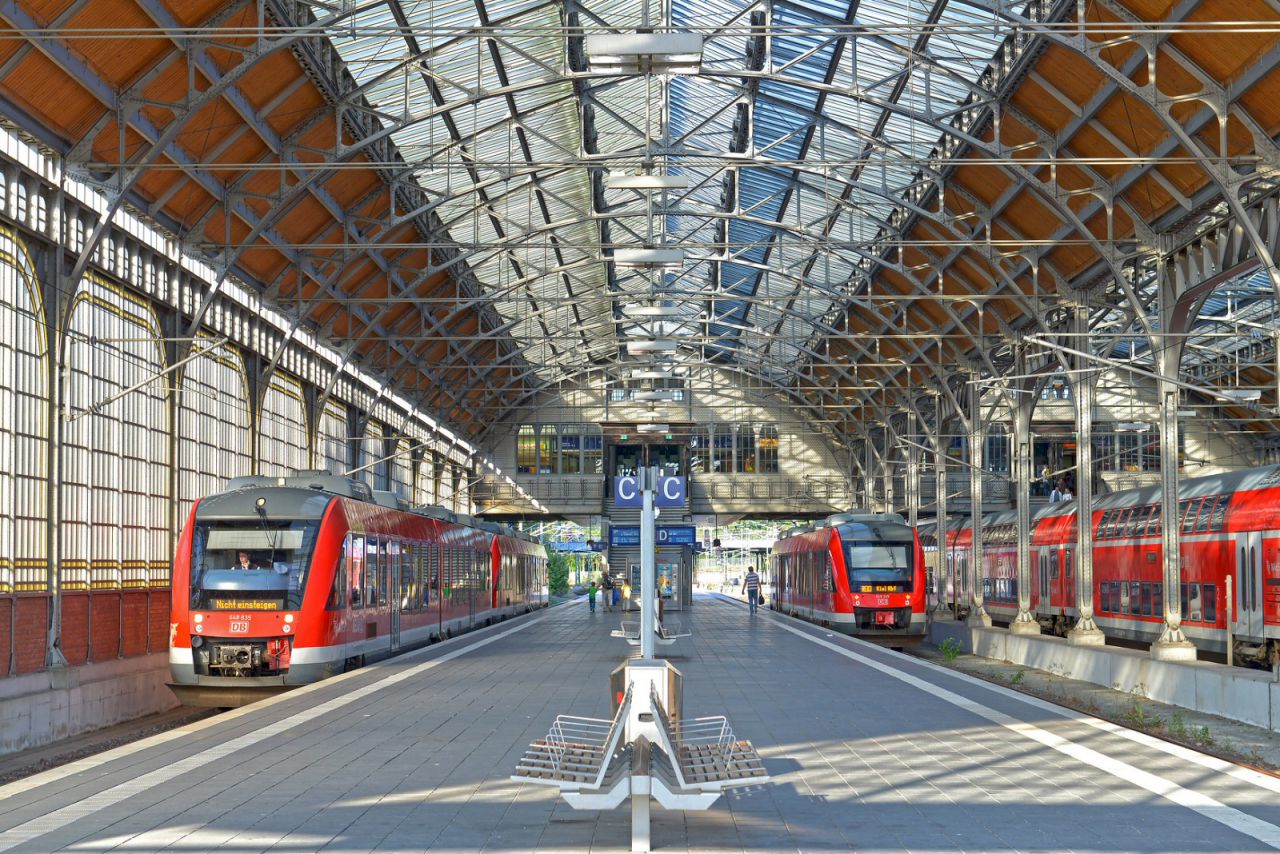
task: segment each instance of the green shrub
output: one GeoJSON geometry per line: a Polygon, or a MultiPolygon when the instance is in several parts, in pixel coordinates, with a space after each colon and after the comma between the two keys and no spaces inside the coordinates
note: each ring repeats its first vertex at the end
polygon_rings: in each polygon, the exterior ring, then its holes
{"type": "Polygon", "coordinates": [[[940,649],[945,660],[949,662],[955,661],[962,651],[961,643],[955,637],[948,637],[941,643],[940,649]]]}

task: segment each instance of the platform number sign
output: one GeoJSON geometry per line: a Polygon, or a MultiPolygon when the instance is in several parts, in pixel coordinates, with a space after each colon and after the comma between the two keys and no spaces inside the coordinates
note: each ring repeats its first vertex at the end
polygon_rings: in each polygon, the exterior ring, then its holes
{"type": "MultiPolygon", "coordinates": [[[[687,485],[685,477],[671,475],[659,477],[655,494],[655,507],[679,507],[684,505],[687,485]]],[[[644,505],[639,476],[626,475],[615,478],[614,504],[618,507],[640,507],[644,505]]]]}

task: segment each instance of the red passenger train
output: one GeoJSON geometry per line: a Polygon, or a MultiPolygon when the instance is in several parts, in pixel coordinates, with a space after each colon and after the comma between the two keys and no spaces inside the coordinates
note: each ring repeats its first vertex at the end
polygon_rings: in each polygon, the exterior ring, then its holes
{"type": "Polygon", "coordinates": [[[409,512],[387,493],[372,493],[364,483],[320,471],[280,478],[252,477],[233,479],[225,493],[208,496],[196,503],[180,540],[173,571],[170,634],[171,687],[182,702],[193,705],[236,706],[289,687],[313,682],[375,659],[548,604],[545,548],[513,531],[434,508],[409,512]]]}
{"type": "Polygon", "coordinates": [[[917,533],[897,514],[849,513],[834,515],[818,523],[785,532],[773,547],[771,558],[772,590],[771,608],[826,625],[847,633],[891,640],[917,639],[924,634],[926,595],[924,554],[917,533]]]}
{"type": "MultiPolygon", "coordinates": [[[[1179,486],[1178,519],[1180,538],[1182,627],[1185,634],[1202,649],[1225,652],[1230,621],[1236,658],[1267,665],[1280,658],[1280,465],[1183,480],[1179,486]],[[1226,579],[1232,578],[1232,601],[1227,602],[1226,579]]],[[[1091,519],[1094,532],[1094,619],[1108,635],[1153,642],[1162,630],[1164,591],[1161,528],[1161,489],[1156,486],[1101,495],[1095,501],[1091,519]]],[[[1062,502],[1039,509],[1031,518],[1032,608],[1043,628],[1064,635],[1076,621],[1076,503],[1062,502]]],[[[982,590],[987,611],[995,620],[1010,621],[1017,615],[1018,591],[1015,511],[1004,511],[983,516],[982,590]]],[[[969,598],[962,589],[972,557],[972,526],[966,518],[949,523],[941,568],[945,578],[944,602],[959,594],[962,606],[969,598]]],[[[932,527],[921,526],[927,543],[935,545],[932,527]]]]}

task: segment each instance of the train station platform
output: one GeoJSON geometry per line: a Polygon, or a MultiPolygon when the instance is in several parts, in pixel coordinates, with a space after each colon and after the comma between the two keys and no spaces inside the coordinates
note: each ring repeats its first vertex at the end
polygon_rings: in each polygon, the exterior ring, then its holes
{"type": "MultiPolygon", "coordinates": [[[[905,656],[764,611],[752,619],[740,603],[700,595],[681,620],[694,633],[664,651],[685,676],[685,715],[727,714],[740,737],[752,740],[765,760],[772,782],[730,791],[707,813],[653,811],[652,838],[655,851],[953,851],[957,850],[1246,851],[1280,849],[1280,780],[905,656]]],[[[525,747],[561,713],[607,717],[609,673],[632,649],[609,635],[619,619],[576,602],[491,627],[0,788],[0,851],[611,851],[629,847],[629,812],[575,812],[552,790],[509,780],[525,747]]]]}

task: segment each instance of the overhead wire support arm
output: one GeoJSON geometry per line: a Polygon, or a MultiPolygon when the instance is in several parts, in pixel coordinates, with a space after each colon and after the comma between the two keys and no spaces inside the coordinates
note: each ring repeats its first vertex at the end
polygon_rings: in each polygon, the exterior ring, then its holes
{"type": "Polygon", "coordinates": [[[197,359],[219,349],[229,341],[229,337],[224,336],[206,348],[196,351],[165,369],[155,372],[137,383],[85,408],[73,413],[64,414],[64,419],[69,423],[74,422],[85,416],[99,413],[107,406],[114,402],[147,386],[156,380],[169,374],[197,359]]]}

